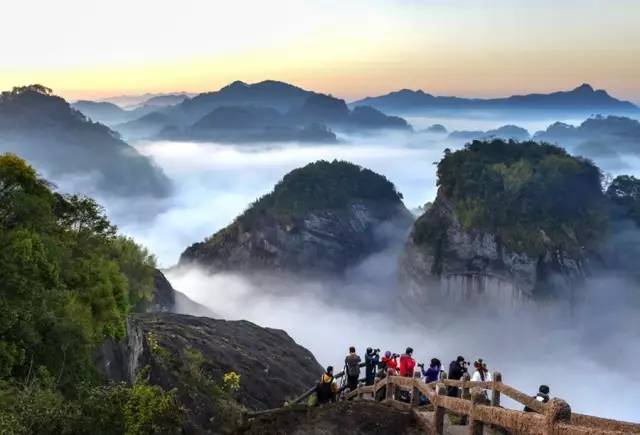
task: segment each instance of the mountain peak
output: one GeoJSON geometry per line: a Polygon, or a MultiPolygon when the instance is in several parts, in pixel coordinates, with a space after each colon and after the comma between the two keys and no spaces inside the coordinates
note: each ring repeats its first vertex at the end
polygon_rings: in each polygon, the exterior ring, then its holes
{"type": "Polygon", "coordinates": [[[221,91],[226,90],[241,89],[249,87],[250,86],[246,83],[242,81],[238,80],[235,81],[221,88],[221,91]]]}
{"type": "Polygon", "coordinates": [[[594,91],[594,89],[591,85],[587,83],[584,83],[582,84],[573,90],[574,92],[593,93],[594,91]]]}

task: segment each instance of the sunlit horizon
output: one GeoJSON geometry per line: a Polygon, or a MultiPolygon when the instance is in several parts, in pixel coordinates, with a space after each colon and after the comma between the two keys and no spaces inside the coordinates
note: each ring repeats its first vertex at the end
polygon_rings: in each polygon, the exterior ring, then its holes
{"type": "Polygon", "coordinates": [[[420,89],[432,94],[471,97],[493,97],[571,89],[586,82],[619,98],[640,103],[640,46],[630,41],[640,41],[640,2],[628,0],[609,2],[595,0],[552,2],[548,0],[536,2],[498,0],[453,2],[400,0],[339,2],[334,0],[307,2],[209,2],[186,0],[178,4],[147,1],[130,2],[115,0],[104,6],[73,0],[54,2],[27,0],[2,6],[6,17],[28,17],[29,26],[19,19],[6,19],[0,30],[0,38],[7,42],[0,47],[3,65],[0,75],[0,89],[39,82],[68,99],[98,99],[112,96],[178,92],[196,93],[215,90],[233,81],[258,82],[268,78],[352,100],[405,88],[420,89]]]}

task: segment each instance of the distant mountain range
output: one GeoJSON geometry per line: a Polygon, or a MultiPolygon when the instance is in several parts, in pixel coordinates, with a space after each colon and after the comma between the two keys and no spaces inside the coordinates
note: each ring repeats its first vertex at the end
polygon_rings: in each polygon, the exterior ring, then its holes
{"type": "Polygon", "coordinates": [[[422,114],[457,111],[554,111],[554,112],[619,114],[640,113],[640,108],[631,102],[619,100],[611,96],[604,90],[595,90],[590,84],[583,84],[572,90],[555,92],[547,94],[539,94],[517,95],[504,98],[483,99],[475,98],[463,98],[451,96],[436,96],[417,90],[404,89],[381,96],[369,97],[350,103],[351,107],[366,105],[388,113],[401,114],[422,114]]]}
{"type": "MultiPolygon", "coordinates": [[[[158,109],[134,120],[115,125],[115,129],[128,139],[158,138],[192,140],[209,140],[239,142],[296,141],[311,142],[335,142],[337,138],[333,130],[341,132],[363,132],[387,129],[410,131],[411,127],[404,119],[387,115],[372,107],[358,107],[351,110],[344,100],[300,88],[286,83],[270,80],[252,84],[236,81],[216,91],[203,93],[174,105],[158,109]]],[[[102,115],[94,111],[95,116],[102,115]]]]}
{"type": "Polygon", "coordinates": [[[170,193],[171,183],[164,173],[152,163],[150,159],[138,153],[136,149],[121,140],[118,134],[104,125],[90,121],[81,113],[73,108],[63,99],[52,94],[52,90],[38,84],[17,88],[0,94],[0,152],[12,152],[26,159],[45,175],[54,181],[70,176],[80,178],[100,191],[120,195],[140,195],[162,197],[170,193]]]}

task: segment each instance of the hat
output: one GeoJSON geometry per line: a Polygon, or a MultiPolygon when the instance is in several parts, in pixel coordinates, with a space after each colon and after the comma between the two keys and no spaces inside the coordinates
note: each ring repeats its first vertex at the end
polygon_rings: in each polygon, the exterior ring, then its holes
{"type": "Polygon", "coordinates": [[[391,353],[390,351],[386,351],[385,353],[385,357],[389,358],[391,357],[391,353]]]}
{"type": "Polygon", "coordinates": [[[539,388],[539,392],[545,394],[549,395],[550,390],[549,386],[545,385],[541,385],[539,388]]]}

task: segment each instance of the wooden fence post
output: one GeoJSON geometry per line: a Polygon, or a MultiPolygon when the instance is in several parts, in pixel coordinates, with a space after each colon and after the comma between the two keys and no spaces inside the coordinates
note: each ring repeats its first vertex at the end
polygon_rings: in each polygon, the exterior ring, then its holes
{"type": "Polygon", "coordinates": [[[434,404],[435,408],[434,419],[434,423],[435,431],[437,435],[443,435],[444,431],[445,408],[441,405],[440,400],[440,396],[446,396],[446,387],[442,384],[437,384],[436,391],[438,396],[434,404]]]}
{"type": "Polygon", "coordinates": [[[546,420],[543,435],[554,435],[554,428],[557,423],[570,423],[571,419],[571,408],[568,403],[560,399],[554,398],[546,404],[545,413],[546,420]]]}
{"type": "Polygon", "coordinates": [[[498,407],[500,406],[500,392],[497,388],[497,384],[502,382],[502,376],[500,372],[494,372],[493,374],[492,387],[491,406],[498,407]]]}
{"type": "Polygon", "coordinates": [[[386,387],[386,397],[384,397],[388,400],[390,400],[394,399],[395,389],[395,384],[392,383],[390,378],[389,377],[386,387]]]}
{"type": "MultiPolygon", "coordinates": [[[[468,385],[463,385],[463,386],[461,390],[461,398],[465,400],[471,400],[471,398],[470,389],[468,385]]],[[[466,415],[462,415],[460,420],[462,425],[466,425],[468,422],[468,416],[466,415]]],[[[465,373],[462,378],[461,380],[464,382],[469,382],[471,378],[469,374],[465,373]]]]}
{"type": "Polygon", "coordinates": [[[416,408],[419,404],[420,398],[420,394],[421,394],[417,387],[417,383],[422,381],[418,378],[413,378],[413,386],[411,394],[411,406],[416,408]]]}
{"type": "Polygon", "coordinates": [[[471,400],[472,404],[470,416],[469,431],[469,435],[482,435],[484,430],[484,424],[482,421],[475,419],[476,406],[484,403],[484,397],[483,390],[474,388],[471,394],[471,400]]]}

